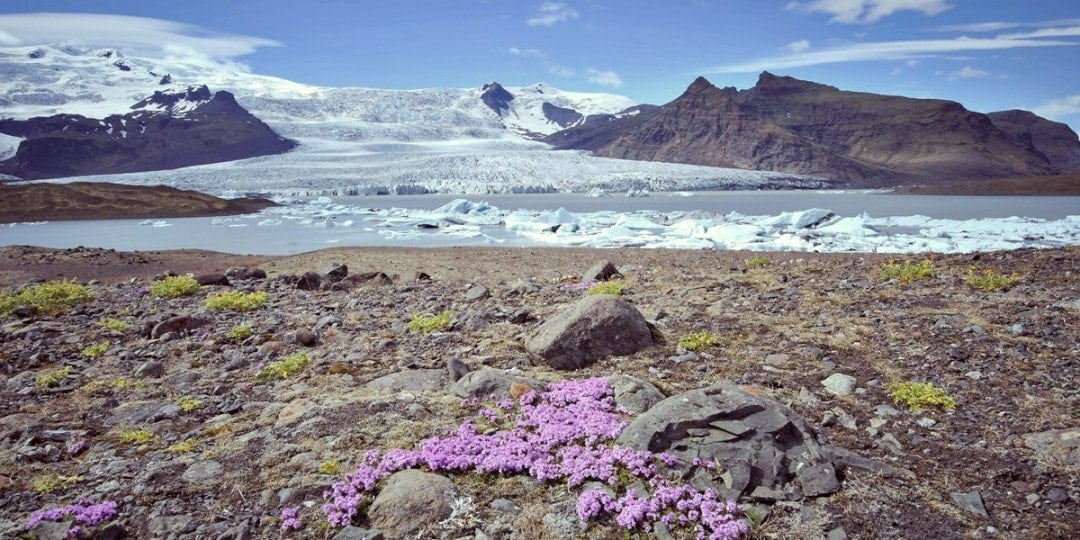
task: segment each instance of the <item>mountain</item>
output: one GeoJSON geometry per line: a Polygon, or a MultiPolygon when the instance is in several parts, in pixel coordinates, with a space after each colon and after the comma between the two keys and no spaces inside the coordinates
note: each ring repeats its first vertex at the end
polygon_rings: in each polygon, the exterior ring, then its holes
{"type": "Polygon", "coordinates": [[[610,119],[607,123],[573,127],[543,139],[559,148],[589,150],[600,156],[624,159],[686,163],[814,175],[840,180],[855,186],[880,187],[909,183],[933,183],[1012,176],[1045,175],[1076,171],[1080,150],[1076,134],[1062,124],[1056,124],[1029,113],[993,113],[989,115],[969,111],[955,102],[843,91],[830,86],[764,73],[751,89],[718,88],[702,77],[694,81],[681,96],[664,106],[630,117],[610,119]]]}
{"type": "Polygon", "coordinates": [[[229,92],[221,91],[212,94],[205,85],[173,92],[159,91],[131,106],[133,112],[96,119],[79,115],[63,114],[19,120],[0,120],[0,133],[21,139],[14,154],[0,162],[0,173],[28,180],[89,175],[151,171],[235,160],[285,152],[295,147],[295,142],[279,136],[265,124],[240,106],[229,92]]]}
{"type": "MultiPolygon", "coordinates": [[[[825,187],[829,181],[786,174],[698,166],[628,161],[593,156],[583,151],[553,151],[551,146],[533,139],[635,106],[634,100],[609,94],[564,91],[545,84],[517,87],[493,83],[487,87],[399,90],[317,87],[179,55],[163,58],[127,56],[113,49],[92,50],[59,45],[40,47],[0,47],[0,118],[19,120],[63,114],[102,119],[131,113],[131,105],[161,90],[205,86],[230,93],[237,103],[282,136],[300,143],[293,151],[239,161],[199,165],[196,170],[180,169],[133,175],[98,175],[91,180],[155,185],[162,184],[214,193],[233,191],[276,192],[302,194],[447,192],[472,194],[559,191],[684,190],[825,187]]],[[[22,139],[0,134],[0,161],[13,155],[22,139]]]]}

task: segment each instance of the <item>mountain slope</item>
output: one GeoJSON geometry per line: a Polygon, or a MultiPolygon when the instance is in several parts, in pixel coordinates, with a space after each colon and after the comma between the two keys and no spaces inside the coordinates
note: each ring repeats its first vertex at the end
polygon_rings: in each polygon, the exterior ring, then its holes
{"type": "Polygon", "coordinates": [[[972,112],[953,102],[851,92],[788,77],[778,77],[764,72],[752,89],[718,88],[699,77],[680,97],[653,112],[648,118],[610,123],[606,129],[572,128],[544,139],[558,147],[592,150],[596,155],[617,158],[712,165],[825,176],[859,186],[888,186],[900,183],[949,181],[1020,175],[1043,175],[1075,170],[1073,162],[1059,157],[1080,149],[1075,133],[1055,131],[1053,136],[1038,136],[1028,144],[1020,140],[1025,127],[1044,125],[1032,119],[1027,125],[1013,122],[1013,132],[998,128],[988,115],[972,112]],[[1051,138],[1061,149],[1050,157],[1035,148],[1051,138]]]}
{"type": "Polygon", "coordinates": [[[220,91],[212,95],[206,86],[173,93],[159,91],[132,106],[133,112],[122,115],[111,115],[99,120],[77,115],[64,114],[20,120],[0,120],[0,133],[24,139],[13,156],[0,162],[0,173],[28,180],[88,175],[163,170],[285,152],[295,147],[297,143],[277,135],[267,126],[240,106],[229,92],[220,91]]]}

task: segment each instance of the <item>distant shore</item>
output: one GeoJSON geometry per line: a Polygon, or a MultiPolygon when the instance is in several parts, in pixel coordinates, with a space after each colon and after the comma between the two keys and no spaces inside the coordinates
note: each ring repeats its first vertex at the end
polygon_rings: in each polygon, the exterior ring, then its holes
{"type": "Polygon", "coordinates": [[[178,189],[165,186],[140,186],[95,182],[77,182],[66,184],[38,183],[14,183],[0,184],[0,223],[36,221],[103,219],[135,219],[224,216],[252,213],[277,204],[267,199],[252,198],[224,199],[195,191],[178,189]]]}
{"type": "Polygon", "coordinates": [[[896,194],[978,196],[982,195],[995,196],[1051,196],[1055,195],[1074,196],[1080,195],[1080,173],[1071,173],[1062,175],[1015,177],[968,181],[936,185],[914,186],[903,186],[892,191],[896,194]]]}

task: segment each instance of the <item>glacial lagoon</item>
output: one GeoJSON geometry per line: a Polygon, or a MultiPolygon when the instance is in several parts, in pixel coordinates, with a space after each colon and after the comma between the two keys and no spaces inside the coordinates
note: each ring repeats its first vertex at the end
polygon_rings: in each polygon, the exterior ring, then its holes
{"type": "Polygon", "coordinates": [[[284,255],[338,246],[383,246],[416,247],[493,245],[508,246],[621,247],[847,252],[962,252],[1080,244],[1080,197],[1047,196],[1021,197],[914,196],[842,191],[729,191],[689,193],[654,193],[641,197],[570,194],[459,196],[443,195],[328,197],[284,200],[285,205],[249,215],[213,218],[65,221],[0,225],[0,245],[22,244],[61,248],[80,246],[135,250],[195,248],[242,254],[284,255]]]}

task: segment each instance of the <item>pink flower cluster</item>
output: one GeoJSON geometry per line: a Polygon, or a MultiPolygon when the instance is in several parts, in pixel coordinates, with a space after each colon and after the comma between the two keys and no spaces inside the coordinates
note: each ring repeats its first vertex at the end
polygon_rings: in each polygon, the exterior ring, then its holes
{"type": "Polygon", "coordinates": [[[50,521],[57,522],[71,516],[76,525],[69,529],[67,535],[71,537],[76,537],[83,531],[83,527],[96,526],[116,516],[117,502],[109,501],[101,503],[95,503],[89,500],[83,500],[74,504],[46,509],[38,510],[32,513],[26,524],[25,529],[30,531],[43,521],[50,521]]]}
{"type": "Polygon", "coordinates": [[[298,509],[294,507],[286,507],[281,510],[280,518],[282,522],[281,527],[281,531],[287,531],[291,529],[301,529],[303,525],[298,516],[298,509]]]}
{"type": "Polygon", "coordinates": [[[561,287],[565,290],[569,290],[576,291],[587,290],[601,282],[597,280],[583,280],[583,281],[567,283],[561,287]]]}
{"type": "MultiPolygon", "coordinates": [[[[702,493],[689,486],[672,487],[657,467],[674,464],[674,456],[611,446],[628,423],[615,407],[613,391],[603,377],[550,384],[544,393],[530,392],[520,398],[515,415],[512,402],[499,402],[496,406],[514,415],[507,429],[480,433],[473,423],[467,422],[442,437],[433,437],[421,442],[418,450],[393,449],[381,454],[374,450],[367,453],[360,467],[332,486],[324,495],[327,500],[323,508],[333,526],[348,526],[381,479],[399,470],[421,467],[434,471],[469,471],[505,474],[525,473],[542,482],[565,480],[571,488],[593,480],[618,488],[625,481],[641,480],[649,483],[654,495],[642,498],[633,488],[617,499],[605,489],[590,489],[579,497],[578,513],[583,521],[614,514],[616,523],[627,529],[651,529],[652,523],[661,521],[668,525],[694,527],[701,538],[734,539],[746,533],[748,524],[738,518],[740,510],[736,504],[719,501],[711,490],[702,493]]],[[[486,408],[481,411],[488,420],[497,420],[498,410],[486,408]]]]}

